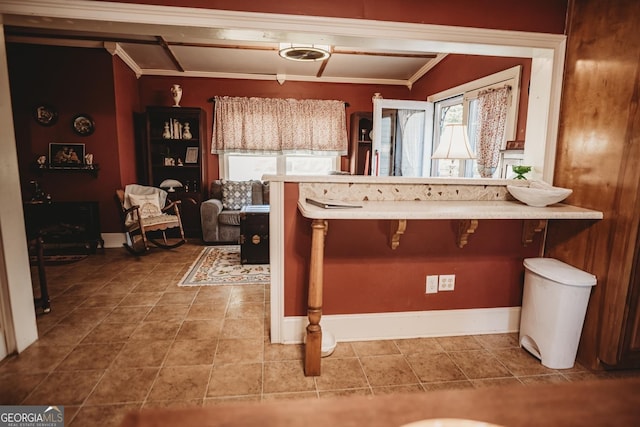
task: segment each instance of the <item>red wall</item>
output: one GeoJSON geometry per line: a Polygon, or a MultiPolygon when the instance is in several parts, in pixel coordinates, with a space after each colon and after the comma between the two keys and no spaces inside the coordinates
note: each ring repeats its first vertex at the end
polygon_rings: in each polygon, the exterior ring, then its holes
{"type": "Polygon", "coordinates": [[[44,191],[51,194],[53,201],[84,201],[95,200],[100,203],[102,231],[107,232],[121,231],[120,221],[114,200],[114,191],[121,185],[117,144],[119,138],[114,97],[114,77],[112,65],[112,57],[106,50],[27,45],[23,44],[7,44],[7,54],[18,156],[23,199],[28,201],[32,195],[29,181],[36,179],[41,183],[44,191]],[[37,157],[41,155],[48,155],[48,146],[52,143],[85,143],[85,152],[94,154],[94,161],[101,168],[97,178],[85,173],[46,173],[42,175],[35,173],[33,166],[37,157]],[[32,117],[32,109],[39,103],[48,103],[57,109],[59,116],[57,123],[48,127],[41,126],[32,117]],[[72,118],[79,113],[89,114],[95,122],[95,132],[88,136],[79,136],[74,133],[71,126],[72,118]]]}
{"type": "Polygon", "coordinates": [[[135,111],[140,111],[140,107],[138,87],[138,82],[134,72],[118,57],[114,57],[113,65],[116,111],[117,137],[117,153],[120,165],[120,182],[124,184],[133,183],[137,181],[136,160],[136,152],[134,123],[132,119],[135,111]]]}
{"type": "Polygon", "coordinates": [[[124,3],[164,5],[255,12],[353,18],[376,20],[460,26],[564,34],[568,1],[564,0],[538,0],[529,2],[509,0],[394,0],[328,0],[316,1],[282,0],[259,1],[251,0],[115,0],[124,3]]]}
{"type": "Polygon", "coordinates": [[[449,55],[429,72],[427,76],[417,81],[413,88],[414,92],[431,95],[476,79],[508,69],[518,65],[522,66],[516,140],[524,140],[526,131],[526,125],[529,94],[529,84],[531,76],[531,58],[519,58],[467,55],[449,55]]]}

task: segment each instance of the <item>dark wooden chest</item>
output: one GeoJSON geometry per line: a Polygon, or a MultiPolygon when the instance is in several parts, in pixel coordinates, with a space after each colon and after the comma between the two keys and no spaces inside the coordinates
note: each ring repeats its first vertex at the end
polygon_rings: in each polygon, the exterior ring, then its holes
{"type": "Polygon", "coordinates": [[[267,264],[270,262],[269,255],[269,205],[249,205],[242,209],[240,215],[240,248],[241,264],[267,264]]]}

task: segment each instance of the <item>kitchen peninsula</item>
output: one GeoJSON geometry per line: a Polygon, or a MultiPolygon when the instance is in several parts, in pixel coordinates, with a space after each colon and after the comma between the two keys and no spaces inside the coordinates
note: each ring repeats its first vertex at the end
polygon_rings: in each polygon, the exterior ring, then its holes
{"type": "MultiPolygon", "coordinates": [[[[264,179],[269,180],[276,197],[272,199],[272,210],[277,209],[273,204],[285,200],[284,183],[297,183],[297,208],[301,216],[311,221],[311,248],[308,268],[307,309],[308,324],[306,328],[305,375],[320,375],[320,366],[322,335],[320,324],[323,308],[325,239],[331,232],[328,222],[347,221],[384,221],[388,223],[386,242],[387,250],[395,253],[402,246],[401,242],[409,232],[406,225],[411,221],[454,221],[453,242],[460,252],[457,262],[464,263],[464,251],[475,232],[483,226],[484,220],[517,220],[521,222],[520,244],[526,246],[533,242],[536,234],[543,234],[548,220],[600,220],[603,216],[601,212],[565,204],[557,204],[542,208],[531,207],[514,200],[507,191],[506,185],[527,185],[527,183],[510,180],[475,179],[332,176],[292,177],[269,176],[264,179]],[[316,199],[329,199],[336,202],[342,201],[362,207],[335,209],[326,209],[307,202],[307,198],[316,199]]],[[[274,324],[274,310],[279,310],[281,303],[274,301],[273,296],[280,297],[279,292],[272,289],[272,328],[274,324]]],[[[276,274],[271,286],[277,285],[279,267],[277,258],[271,262],[276,274]]],[[[501,235],[499,239],[510,239],[511,235],[501,235]]],[[[274,239],[272,245],[278,245],[278,239],[274,239]]],[[[282,249],[272,248],[276,252],[282,253],[282,249]]]]}

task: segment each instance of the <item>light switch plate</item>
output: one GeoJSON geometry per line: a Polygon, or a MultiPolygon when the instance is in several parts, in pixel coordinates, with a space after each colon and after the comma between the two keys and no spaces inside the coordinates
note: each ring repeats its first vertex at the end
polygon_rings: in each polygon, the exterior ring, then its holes
{"type": "Polygon", "coordinates": [[[439,280],[437,275],[429,275],[427,276],[426,277],[426,293],[429,294],[437,293],[438,291],[438,286],[439,280]]]}

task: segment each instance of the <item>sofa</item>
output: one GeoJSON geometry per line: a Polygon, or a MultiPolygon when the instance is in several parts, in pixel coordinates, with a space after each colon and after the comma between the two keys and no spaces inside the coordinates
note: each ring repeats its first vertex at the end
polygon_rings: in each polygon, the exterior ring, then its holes
{"type": "Polygon", "coordinates": [[[249,205],[260,205],[269,204],[269,183],[257,180],[243,181],[215,180],[210,185],[209,199],[203,202],[200,207],[203,241],[207,243],[238,243],[240,235],[240,212],[243,207],[249,205]]]}

